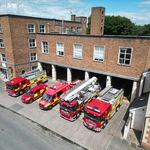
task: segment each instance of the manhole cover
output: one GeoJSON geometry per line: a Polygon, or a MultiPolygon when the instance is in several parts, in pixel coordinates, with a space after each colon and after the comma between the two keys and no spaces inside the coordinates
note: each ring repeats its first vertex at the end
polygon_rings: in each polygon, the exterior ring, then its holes
{"type": "Polygon", "coordinates": [[[17,111],[23,108],[24,107],[20,105],[16,103],[16,104],[13,105],[9,108],[12,109],[10,110],[17,111]]]}

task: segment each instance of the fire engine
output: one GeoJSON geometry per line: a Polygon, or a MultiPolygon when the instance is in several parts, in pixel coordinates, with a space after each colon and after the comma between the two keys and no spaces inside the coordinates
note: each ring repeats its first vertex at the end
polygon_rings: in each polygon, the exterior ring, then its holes
{"type": "Polygon", "coordinates": [[[60,102],[60,96],[63,94],[69,89],[75,85],[78,84],[79,80],[77,80],[73,82],[69,84],[70,83],[62,82],[58,82],[56,83],[47,90],[42,97],[38,102],[39,102],[39,105],[40,109],[45,110],[51,109],[57,104],[60,102]]]}
{"type": "Polygon", "coordinates": [[[32,88],[26,93],[23,94],[21,98],[22,102],[27,104],[30,103],[31,103],[35,100],[41,97],[43,94],[48,88],[48,86],[44,84],[39,84],[37,85],[32,88]]]}
{"type": "Polygon", "coordinates": [[[43,82],[43,83],[47,81],[47,76],[46,71],[33,70],[33,71],[26,72],[26,73],[20,76],[18,76],[14,78],[7,82],[6,83],[6,89],[9,95],[14,96],[14,97],[17,96],[21,95],[29,90],[32,84],[33,85],[35,83],[39,83],[43,82]]]}
{"type": "Polygon", "coordinates": [[[80,115],[82,111],[86,104],[90,102],[93,98],[93,97],[97,96],[101,88],[99,83],[98,85],[97,79],[96,77],[92,77],[92,78],[86,81],[84,81],[70,90],[65,94],[61,97],[60,108],[60,116],[70,121],[73,121],[77,119],[80,115]]]}
{"type": "Polygon", "coordinates": [[[84,111],[83,123],[86,127],[90,129],[98,132],[102,130],[101,129],[105,128],[105,127],[109,120],[113,116],[120,106],[123,98],[124,93],[123,89],[121,89],[119,90],[110,86],[107,87],[101,91],[98,97],[93,99],[85,108],[84,111]]]}

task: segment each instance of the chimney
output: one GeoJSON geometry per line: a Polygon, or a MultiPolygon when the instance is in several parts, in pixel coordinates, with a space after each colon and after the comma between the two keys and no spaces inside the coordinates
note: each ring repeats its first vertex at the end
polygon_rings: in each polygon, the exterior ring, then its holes
{"type": "Polygon", "coordinates": [[[75,21],[76,16],[77,15],[73,14],[71,16],[71,21],[75,21]]]}

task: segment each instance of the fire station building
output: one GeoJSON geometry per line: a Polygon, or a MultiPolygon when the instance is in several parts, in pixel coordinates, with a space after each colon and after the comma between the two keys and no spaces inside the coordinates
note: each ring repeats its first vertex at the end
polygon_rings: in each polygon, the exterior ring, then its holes
{"type": "Polygon", "coordinates": [[[5,15],[0,15],[0,54],[1,58],[0,67],[0,74],[1,78],[9,79],[26,71],[32,70],[37,68],[46,70],[48,75],[54,80],[61,79],[70,82],[75,79],[87,79],[95,75],[98,78],[100,83],[103,88],[107,85],[111,85],[117,88],[124,88],[125,94],[129,99],[134,97],[138,82],[143,71],[150,68],[150,36],[122,36],[104,35],[105,8],[101,7],[93,7],[91,13],[91,35],[86,35],[86,25],[87,21],[86,17],[76,17],[75,15],[71,15],[71,21],[53,19],[29,17],[27,16],[5,15]]]}

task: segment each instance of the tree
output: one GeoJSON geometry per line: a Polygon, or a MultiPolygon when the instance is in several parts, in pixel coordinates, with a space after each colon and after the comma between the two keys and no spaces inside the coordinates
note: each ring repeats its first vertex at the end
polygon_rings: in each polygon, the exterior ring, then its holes
{"type": "Polygon", "coordinates": [[[109,34],[114,35],[132,35],[132,32],[135,26],[128,18],[119,16],[106,16],[105,18],[104,33],[104,34],[111,35],[109,34]]]}
{"type": "MultiPolygon", "coordinates": [[[[150,24],[144,25],[145,26],[135,25],[135,24],[131,22],[131,20],[125,17],[119,16],[105,16],[105,17],[104,34],[107,35],[129,35],[150,36],[150,24]]],[[[91,17],[90,15],[88,19],[87,34],[90,34],[91,18],[91,17]]]]}

